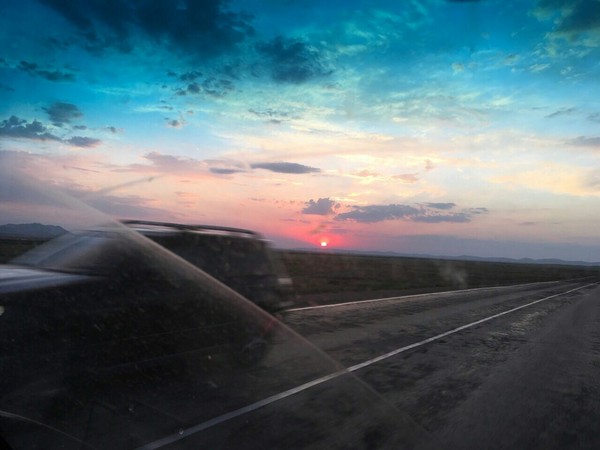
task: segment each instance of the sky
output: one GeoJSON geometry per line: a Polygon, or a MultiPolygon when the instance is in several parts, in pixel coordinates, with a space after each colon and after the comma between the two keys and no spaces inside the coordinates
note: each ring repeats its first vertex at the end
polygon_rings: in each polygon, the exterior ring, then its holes
{"type": "MultiPolygon", "coordinates": [[[[412,0],[367,1],[259,0],[3,0],[0,11],[0,165],[74,197],[113,217],[233,226],[256,230],[282,248],[345,249],[454,256],[557,258],[600,262],[600,2],[595,0],[482,1],[412,0]]],[[[29,204],[5,178],[0,209],[0,223],[38,222],[68,226],[70,219],[39,204],[29,204]]]]}

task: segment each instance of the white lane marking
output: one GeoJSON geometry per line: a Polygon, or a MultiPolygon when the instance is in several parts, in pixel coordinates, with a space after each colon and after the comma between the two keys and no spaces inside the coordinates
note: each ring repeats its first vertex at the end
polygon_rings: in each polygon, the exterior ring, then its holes
{"type": "Polygon", "coordinates": [[[135,450],[145,450],[156,449],[183,439],[226,421],[256,410],[275,402],[286,398],[336,378],[358,370],[407,351],[432,342],[488,321],[536,304],[583,289],[590,286],[597,285],[599,283],[591,283],[565,292],[552,295],[511,309],[467,324],[423,340],[397,349],[367,361],[360,363],[292,388],[259,401],[188,428],[182,429],[177,433],[139,447],[135,450]]]}
{"type": "MultiPolygon", "coordinates": [[[[369,303],[398,300],[397,301],[430,296],[438,296],[450,294],[458,294],[486,290],[490,290],[503,289],[517,287],[523,287],[535,285],[558,283],[561,281],[548,281],[546,282],[537,282],[504,286],[494,286],[448,291],[428,293],[382,298],[371,299],[321,305],[288,309],[282,312],[293,312],[317,309],[338,307],[343,306],[363,304],[369,303]]],[[[561,280],[565,282],[569,280],[561,280]]]]}

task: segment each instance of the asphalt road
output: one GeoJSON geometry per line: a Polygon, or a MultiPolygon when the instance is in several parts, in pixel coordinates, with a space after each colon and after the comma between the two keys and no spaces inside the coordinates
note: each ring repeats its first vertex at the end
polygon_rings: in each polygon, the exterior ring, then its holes
{"type": "Polygon", "coordinates": [[[294,310],[283,313],[283,320],[293,331],[274,322],[274,334],[265,358],[250,366],[232,365],[229,359],[200,359],[197,354],[183,355],[171,371],[145,371],[88,385],[95,390],[80,392],[77,382],[68,390],[37,389],[37,395],[15,400],[28,420],[0,411],[0,430],[17,430],[15,448],[117,448],[324,449],[515,449],[600,448],[600,286],[593,279],[451,292],[294,310]],[[38,426],[46,411],[53,411],[54,421],[38,426]]]}
{"type": "Polygon", "coordinates": [[[531,449],[600,448],[600,287],[591,280],[539,284],[428,295],[293,311],[286,313],[285,322],[315,345],[349,368],[401,414],[409,417],[424,433],[408,445],[416,448],[505,449],[526,448],[531,449]],[[383,354],[381,361],[372,360],[383,354]]]}

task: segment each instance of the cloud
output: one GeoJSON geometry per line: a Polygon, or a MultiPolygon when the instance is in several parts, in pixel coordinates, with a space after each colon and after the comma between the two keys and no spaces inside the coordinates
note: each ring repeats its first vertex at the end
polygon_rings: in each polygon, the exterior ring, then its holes
{"type": "Polygon", "coordinates": [[[417,215],[419,213],[419,209],[406,205],[390,204],[392,205],[378,205],[354,206],[352,211],[339,214],[334,219],[338,221],[351,220],[363,223],[373,223],[388,220],[392,220],[401,219],[417,215]]]}
{"type": "Polygon", "coordinates": [[[285,83],[300,84],[308,81],[314,78],[329,75],[332,71],[328,69],[318,51],[300,40],[295,40],[289,39],[279,36],[268,42],[257,45],[257,50],[267,59],[266,63],[270,65],[269,71],[272,79],[278,82],[285,83]]]}
{"type": "Polygon", "coordinates": [[[101,144],[103,142],[99,139],[79,136],[75,136],[68,139],[64,141],[71,145],[82,148],[90,148],[95,147],[101,144]]]}
{"type": "Polygon", "coordinates": [[[295,163],[283,162],[275,162],[271,163],[255,163],[251,164],[251,169],[262,169],[280,173],[291,174],[319,173],[320,169],[300,164],[295,163]]]}
{"type": "Polygon", "coordinates": [[[312,199],[305,203],[306,207],[301,210],[302,214],[317,215],[325,215],[334,214],[334,209],[340,208],[340,205],[334,201],[329,198],[319,198],[316,202],[312,199]]]}
{"type": "Polygon", "coordinates": [[[67,72],[61,72],[57,70],[50,70],[40,69],[37,64],[21,60],[17,68],[27,73],[31,76],[35,76],[43,78],[49,81],[53,81],[57,82],[64,81],[75,81],[75,77],[74,74],[67,72]]]}
{"type": "Polygon", "coordinates": [[[70,103],[56,102],[47,108],[43,108],[47,113],[53,125],[60,127],[73,121],[82,118],[83,114],[76,105],[70,103]]]}
{"type": "Polygon", "coordinates": [[[477,208],[468,208],[466,211],[470,214],[486,214],[490,213],[488,208],[480,207],[477,208]]]}
{"type": "Polygon", "coordinates": [[[563,32],[569,34],[576,34],[593,30],[597,31],[600,30],[600,7],[597,1],[593,0],[582,0],[580,1],[572,2],[573,6],[570,14],[566,16],[558,28],[558,32],[563,32]]]}
{"type": "MultiPolygon", "coordinates": [[[[568,0],[540,0],[535,12],[538,18],[543,19],[555,18],[556,14],[560,15],[557,21],[558,24],[552,34],[559,37],[563,37],[567,39],[572,43],[580,39],[585,36],[590,37],[592,33],[597,35],[600,34],[600,8],[596,0],[580,0],[576,1],[568,0]]],[[[600,39],[596,39],[592,40],[586,39],[586,45],[596,46],[600,45],[600,39]]]]}
{"type": "Polygon", "coordinates": [[[251,17],[246,14],[231,11],[224,8],[227,2],[223,0],[183,0],[175,1],[165,0],[143,1],[118,0],[85,2],[56,0],[40,0],[61,15],[77,29],[85,48],[93,52],[101,52],[110,47],[122,52],[131,52],[137,43],[135,39],[140,33],[155,45],[162,44],[173,50],[200,56],[213,56],[225,52],[252,34],[253,30],[249,22],[251,17]]]}
{"type": "Polygon", "coordinates": [[[171,155],[167,155],[156,152],[152,152],[145,155],[144,158],[152,162],[154,168],[159,170],[160,172],[169,173],[199,173],[205,171],[206,167],[202,162],[192,158],[184,158],[171,155]]]}
{"type": "Polygon", "coordinates": [[[181,120],[173,119],[166,119],[167,121],[167,126],[171,128],[181,128],[183,127],[185,122],[181,120]]]}
{"type": "Polygon", "coordinates": [[[600,136],[598,137],[590,137],[580,136],[567,142],[571,145],[577,146],[594,147],[600,147],[600,136]]]}
{"type": "Polygon", "coordinates": [[[41,140],[62,141],[62,139],[50,133],[47,127],[40,122],[35,120],[29,123],[25,120],[17,117],[13,115],[8,119],[3,120],[0,124],[0,137],[20,138],[25,139],[41,140]]]}
{"type": "Polygon", "coordinates": [[[0,137],[26,139],[46,141],[47,140],[66,143],[78,147],[85,148],[94,147],[101,144],[101,140],[93,138],[78,136],[74,136],[68,139],[64,139],[53,134],[49,130],[44,124],[36,120],[29,122],[12,115],[11,117],[0,122],[0,137]]]}
{"type": "Polygon", "coordinates": [[[440,214],[438,210],[447,210],[455,207],[455,203],[426,203],[422,205],[404,205],[400,204],[380,205],[353,206],[351,211],[339,214],[335,218],[336,221],[344,221],[348,220],[363,223],[373,223],[391,220],[407,220],[422,223],[463,223],[470,222],[473,215],[486,213],[489,211],[485,208],[476,208],[468,209],[453,213],[440,214]]]}
{"type": "Polygon", "coordinates": [[[549,118],[553,118],[561,116],[566,116],[571,115],[577,112],[577,108],[576,108],[570,107],[572,108],[562,108],[544,117],[549,118]]]}
{"type": "Polygon", "coordinates": [[[412,184],[418,182],[419,178],[418,178],[417,174],[399,174],[401,175],[396,175],[391,178],[398,180],[399,180],[404,183],[408,184],[412,184]]]}
{"type": "Polygon", "coordinates": [[[454,203],[424,203],[427,207],[435,209],[446,210],[454,208],[457,205],[454,203]]]}
{"type": "Polygon", "coordinates": [[[246,172],[242,169],[223,168],[219,168],[214,167],[210,168],[210,172],[221,175],[228,175],[232,174],[246,172]]]}
{"type": "Polygon", "coordinates": [[[588,115],[587,119],[594,122],[600,122],[600,113],[596,112],[588,115]]]}
{"type": "Polygon", "coordinates": [[[468,214],[464,213],[454,213],[456,214],[439,215],[435,214],[431,215],[416,216],[411,219],[416,222],[429,223],[439,223],[446,222],[457,223],[461,223],[470,222],[471,218],[468,214]]]}

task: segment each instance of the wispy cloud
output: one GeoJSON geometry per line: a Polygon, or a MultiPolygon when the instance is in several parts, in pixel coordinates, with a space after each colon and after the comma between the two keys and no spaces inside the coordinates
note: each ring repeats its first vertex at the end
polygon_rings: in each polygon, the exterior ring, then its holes
{"type": "Polygon", "coordinates": [[[321,171],[320,169],[296,163],[284,162],[267,162],[263,163],[253,163],[249,166],[254,169],[261,169],[268,170],[274,172],[288,174],[297,174],[318,173],[321,171]]]}

